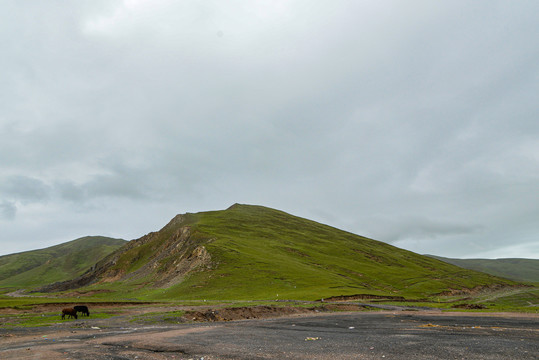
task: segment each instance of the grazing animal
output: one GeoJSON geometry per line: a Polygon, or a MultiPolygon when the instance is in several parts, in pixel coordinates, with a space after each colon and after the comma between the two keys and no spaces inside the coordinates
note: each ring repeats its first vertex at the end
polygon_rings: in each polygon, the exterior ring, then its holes
{"type": "Polygon", "coordinates": [[[66,318],[65,317],[67,314],[69,318],[75,317],[73,318],[77,319],[77,315],[76,311],[72,308],[66,308],[62,310],[62,320],[66,318]]]}
{"type": "Polygon", "coordinates": [[[74,306],[74,310],[77,312],[81,312],[83,316],[84,315],[88,316],[90,315],[88,307],[83,305],[78,305],[80,306],[74,306]]]}

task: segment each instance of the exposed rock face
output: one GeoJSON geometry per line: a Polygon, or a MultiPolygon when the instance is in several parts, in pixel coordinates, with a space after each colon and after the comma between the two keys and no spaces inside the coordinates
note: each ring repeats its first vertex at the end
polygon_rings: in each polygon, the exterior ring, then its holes
{"type": "MultiPolygon", "coordinates": [[[[155,287],[162,287],[167,288],[181,281],[186,274],[198,268],[202,268],[211,267],[211,257],[204,246],[200,244],[200,241],[195,241],[192,237],[190,226],[183,226],[178,229],[151,257],[144,265],[135,271],[124,275],[120,280],[143,278],[149,274],[155,274],[154,279],[151,285],[155,287]]],[[[114,281],[117,279],[105,279],[101,281],[114,281]]]]}
{"type": "Polygon", "coordinates": [[[211,240],[198,236],[193,236],[191,226],[186,224],[186,219],[184,215],[178,215],[173,219],[162,229],[158,232],[150,233],[138,239],[131,241],[95,265],[84,274],[72,280],[51,284],[36,290],[40,292],[52,292],[69,290],[93,284],[120,281],[142,281],[149,278],[152,279],[143,283],[148,286],[163,288],[167,288],[182,281],[185,276],[193,271],[212,268],[211,256],[203,244],[211,240]]]}

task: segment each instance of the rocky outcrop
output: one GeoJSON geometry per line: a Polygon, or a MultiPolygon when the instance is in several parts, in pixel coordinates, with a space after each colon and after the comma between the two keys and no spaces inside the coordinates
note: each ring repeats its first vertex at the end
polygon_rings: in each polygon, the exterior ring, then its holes
{"type": "Polygon", "coordinates": [[[142,282],[147,286],[162,288],[167,288],[182,281],[186,275],[194,271],[204,270],[212,268],[211,256],[204,244],[212,240],[199,234],[193,237],[192,228],[188,223],[188,217],[184,215],[178,215],[169,222],[164,228],[157,232],[150,233],[138,239],[131,241],[96,264],[81,276],[71,280],[51,284],[36,290],[36,292],[56,292],[74,289],[90,285],[117,281],[142,282]]]}

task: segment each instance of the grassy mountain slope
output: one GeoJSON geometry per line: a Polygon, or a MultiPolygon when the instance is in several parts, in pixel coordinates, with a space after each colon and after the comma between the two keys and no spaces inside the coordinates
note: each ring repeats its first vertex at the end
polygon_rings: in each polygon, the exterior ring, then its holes
{"type": "Polygon", "coordinates": [[[464,268],[479,271],[497,276],[506,278],[517,281],[534,282],[539,283],[539,259],[533,259],[510,258],[500,259],[455,259],[429,255],[430,256],[439,260],[464,268]]]}
{"type": "Polygon", "coordinates": [[[2,256],[0,256],[0,287],[34,287],[53,282],[66,280],[80,275],[102,258],[126,243],[125,240],[96,236],[90,236],[81,238],[65,243],[43,249],[24,252],[2,256]]]}
{"type": "Polygon", "coordinates": [[[149,298],[198,299],[314,299],[340,295],[369,294],[416,297],[431,295],[453,289],[515,285],[512,281],[465,269],[434,259],[276,210],[258,206],[236,204],[226,210],[179,215],[159,231],[132,241],[97,264],[93,270],[76,279],[43,290],[58,291],[84,286],[117,290],[137,296],[143,294],[149,298]]]}

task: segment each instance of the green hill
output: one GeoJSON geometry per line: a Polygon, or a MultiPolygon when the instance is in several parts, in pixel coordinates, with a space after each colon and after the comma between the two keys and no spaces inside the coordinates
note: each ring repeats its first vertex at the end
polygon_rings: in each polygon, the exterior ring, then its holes
{"type": "Polygon", "coordinates": [[[512,281],[465,269],[383,243],[279,211],[259,206],[237,204],[225,210],[178,215],[161,230],[132,241],[101,261],[89,271],[76,279],[46,287],[40,291],[61,291],[81,287],[101,288],[147,298],[201,299],[317,299],[335,296],[364,294],[390,296],[422,297],[454,290],[481,288],[494,288],[517,285],[512,281]]]}
{"type": "Polygon", "coordinates": [[[17,287],[21,288],[41,286],[52,282],[68,280],[80,275],[101,259],[126,243],[125,240],[96,236],[90,236],[81,238],[65,243],[43,249],[24,252],[2,256],[0,256],[0,287],[17,287]]]}
{"type": "Polygon", "coordinates": [[[539,283],[539,259],[533,259],[512,258],[498,259],[461,259],[447,258],[429,255],[429,256],[463,268],[479,271],[501,277],[517,281],[534,282],[539,283]]]}

